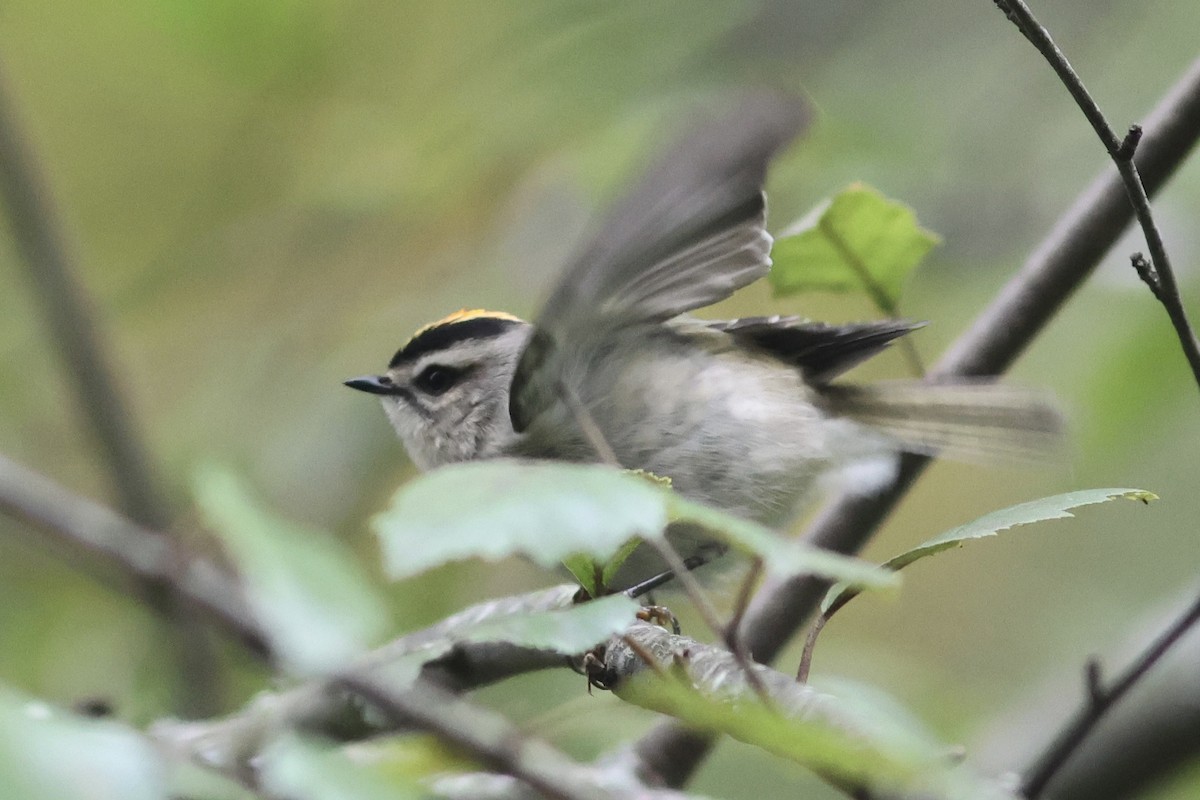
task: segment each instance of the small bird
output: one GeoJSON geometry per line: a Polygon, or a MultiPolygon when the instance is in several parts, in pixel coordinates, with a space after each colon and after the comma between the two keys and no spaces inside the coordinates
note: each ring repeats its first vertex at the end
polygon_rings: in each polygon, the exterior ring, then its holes
{"type": "MultiPolygon", "coordinates": [[[[718,321],[694,319],[687,313],[712,304],[768,274],[772,239],[765,229],[764,181],[770,160],[807,125],[806,109],[795,100],[767,94],[746,97],[731,114],[696,129],[647,173],[567,268],[534,324],[507,313],[464,309],[419,329],[394,355],[384,373],[347,380],[346,386],[379,396],[388,417],[416,466],[424,471],[455,462],[504,457],[610,463],[667,477],[681,495],[779,529],[792,522],[829,477],[863,493],[875,490],[894,473],[897,452],[909,451],[978,460],[1035,458],[1056,448],[1063,424],[1053,403],[1030,391],[977,381],[936,384],[910,379],[862,386],[833,380],[923,324],[898,320],[830,326],[787,315],[718,321]]],[[[655,551],[643,547],[623,565],[610,588],[626,588],[665,569],[655,551]]],[[[670,530],[667,536],[682,556],[707,560],[721,551],[697,529],[670,530]]]]}

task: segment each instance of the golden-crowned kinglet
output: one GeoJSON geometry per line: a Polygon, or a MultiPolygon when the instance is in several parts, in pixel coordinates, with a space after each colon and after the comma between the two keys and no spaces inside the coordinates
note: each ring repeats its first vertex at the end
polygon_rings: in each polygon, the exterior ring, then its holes
{"type": "MultiPolygon", "coordinates": [[[[1055,446],[1061,434],[1060,416],[1050,403],[1027,391],[979,382],[932,384],[913,380],[863,386],[830,381],[920,325],[901,321],[829,326],[781,316],[706,322],[681,315],[723,299],[769,272],[769,246],[762,189],[768,162],[804,125],[805,113],[797,103],[774,96],[754,96],[730,115],[686,138],[647,174],[568,267],[534,325],[508,314],[465,309],[422,328],[396,353],[383,374],[347,380],[347,386],[381,396],[383,408],[415,464],[423,470],[454,462],[496,457],[606,461],[668,477],[681,495],[778,528],[792,521],[825,476],[847,475],[850,487],[870,492],[892,473],[900,450],[974,458],[1035,456],[1055,446]]],[[[644,548],[624,565],[612,588],[630,585],[656,574],[663,565],[655,553],[644,548]]],[[[693,530],[668,534],[683,557],[713,547],[693,530]]]]}

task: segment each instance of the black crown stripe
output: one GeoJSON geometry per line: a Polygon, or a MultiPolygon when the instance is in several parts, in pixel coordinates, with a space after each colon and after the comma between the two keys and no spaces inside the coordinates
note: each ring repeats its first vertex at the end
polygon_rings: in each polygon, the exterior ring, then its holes
{"type": "Polygon", "coordinates": [[[396,353],[388,364],[389,369],[407,363],[411,363],[428,353],[444,349],[456,343],[474,339],[488,339],[498,336],[522,323],[516,320],[498,317],[481,316],[434,326],[421,332],[396,353]]]}

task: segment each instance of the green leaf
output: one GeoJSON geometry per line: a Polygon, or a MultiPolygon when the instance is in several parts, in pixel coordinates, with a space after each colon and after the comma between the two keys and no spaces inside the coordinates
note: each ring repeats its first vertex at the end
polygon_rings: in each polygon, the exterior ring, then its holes
{"type": "MultiPolygon", "coordinates": [[[[580,553],[574,554],[564,559],[563,564],[577,580],[582,588],[593,598],[603,596],[622,565],[642,545],[642,540],[635,537],[623,544],[611,558],[601,561],[580,553]]],[[[665,490],[671,490],[673,483],[669,477],[659,476],[647,470],[635,469],[623,471],[629,474],[648,481],[652,485],[665,490]]]]}
{"type": "Polygon", "coordinates": [[[541,593],[542,599],[554,601],[550,604],[539,601],[530,606],[526,601],[532,595],[489,601],[463,610],[417,636],[403,637],[395,642],[371,653],[358,667],[371,671],[394,688],[403,688],[415,681],[426,664],[443,657],[461,643],[504,643],[520,647],[552,651],[568,656],[584,652],[614,635],[624,632],[634,623],[640,605],[621,594],[576,604],[572,602],[573,591],[569,585],[541,593]]]}
{"type": "Polygon", "coordinates": [[[383,543],[386,569],[392,577],[402,578],[448,561],[473,556],[495,559],[521,553],[550,568],[567,559],[586,578],[590,565],[585,559],[605,564],[605,581],[615,573],[616,554],[625,554],[630,538],[660,538],[668,521],[695,524],[740,549],[763,558],[770,573],[787,576],[809,573],[865,587],[896,586],[897,576],[863,561],[788,540],[764,527],[688,501],[647,479],[602,465],[492,461],[455,465],[434,471],[402,487],[388,509],[372,522],[383,543]]]}
{"type": "Polygon", "coordinates": [[[6,800],[56,800],[87,797],[91,800],[160,800],[167,795],[166,771],[153,747],[137,732],[115,721],[86,719],[63,712],[41,701],[34,700],[5,687],[0,687],[0,792],[6,800]]]}
{"type": "Polygon", "coordinates": [[[642,544],[642,539],[634,538],[623,544],[611,558],[604,562],[598,561],[584,554],[574,554],[564,559],[563,564],[578,581],[587,594],[593,598],[602,596],[622,565],[642,544]]]}
{"type": "Polygon", "coordinates": [[[211,466],[198,471],[195,481],[195,499],[207,522],[224,543],[243,580],[249,602],[259,624],[286,665],[299,674],[320,674],[340,667],[376,640],[386,627],[385,605],[351,554],[328,534],[279,517],[255,500],[232,473],[211,466]]]}
{"type": "Polygon", "coordinates": [[[899,585],[899,576],[893,572],[857,559],[812,546],[799,540],[789,539],[766,527],[682,498],[676,495],[671,498],[671,521],[697,525],[741,551],[761,558],[767,573],[783,579],[806,573],[864,588],[893,588],[899,585]]]}
{"type": "Polygon", "coordinates": [[[407,577],[446,562],[472,557],[494,560],[520,553],[549,568],[578,553],[605,564],[632,537],[653,538],[661,536],[667,522],[664,493],[649,481],[606,466],[594,465],[531,463],[497,460],[454,465],[438,469],[405,485],[395,494],[389,509],[376,516],[372,524],[383,545],[386,572],[393,578],[407,577]]]}
{"type": "Polygon", "coordinates": [[[640,606],[636,601],[619,594],[581,603],[569,609],[515,614],[483,622],[456,635],[457,640],[475,642],[505,642],[524,647],[557,651],[569,656],[584,652],[614,635],[624,632],[634,623],[640,606]]]}
{"type": "MultiPolygon", "coordinates": [[[[577,581],[582,589],[591,597],[597,597],[602,594],[603,580],[603,564],[585,554],[576,553],[569,556],[563,560],[563,565],[577,581]]],[[[639,542],[635,538],[634,542],[639,542]]]]}
{"type": "MultiPolygon", "coordinates": [[[[969,523],[956,527],[918,545],[886,561],[882,566],[887,569],[897,571],[920,559],[963,545],[966,541],[997,535],[1000,531],[1045,520],[1074,517],[1068,510],[1084,506],[1102,503],[1117,499],[1127,499],[1146,503],[1158,499],[1155,494],[1141,489],[1109,488],[1076,491],[1052,496],[1016,505],[987,514],[969,523]]],[[[857,592],[840,584],[831,588],[822,604],[822,612],[827,614],[849,601],[857,592]]]]}
{"type": "Polygon", "coordinates": [[[376,764],[354,762],[340,750],[294,734],[284,734],[266,748],[258,760],[262,785],[271,796],[294,798],[298,800],[421,800],[430,796],[415,780],[394,769],[386,769],[376,764]]]}
{"type": "Polygon", "coordinates": [[[888,199],[871,187],[856,183],[820,205],[789,231],[777,238],[772,249],[773,266],[769,276],[777,297],[805,291],[822,290],[842,292],[861,291],[869,295],[879,308],[889,314],[895,314],[905,279],[940,240],[936,235],[920,227],[912,210],[901,203],[888,199]]]}
{"type": "MultiPolygon", "coordinates": [[[[879,692],[858,687],[836,692],[793,684],[792,695],[781,708],[768,708],[749,693],[739,700],[703,693],[679,680],[643,674],[614,689],[624,700],[665,713],[701,730],[719,732],[805,766],[846,790],[864,787],[881,794],[915,795],[976,800],[997,800],[1011,797],[953,762],[950,748],[937,743],[909,714],[879,692]]],[[[771,687],[773,697],[779,685],[771,687]]]]}

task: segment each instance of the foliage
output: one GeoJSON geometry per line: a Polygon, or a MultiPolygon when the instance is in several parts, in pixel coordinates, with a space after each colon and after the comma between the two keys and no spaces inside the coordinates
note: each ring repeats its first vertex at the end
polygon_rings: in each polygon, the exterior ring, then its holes
{"type": "Polygon", "coordinates": [[[941,745],[910,716],[877,690],[843,684],[836,695],[807,686],[798,687],[791,708],[768,707],[754,697],[729,698],[704,694],[687,685],[687,681],[644,676],[617,690],[623,698],[681,719],[696,728],[724,734],[810,768],[846,790],[865,789],[890,796],[899,793],[950,800],[996,800],[1012,796],[976,777],[953,761],[947,749],[941,745]]]}
{"type": "Polygon", "coordinates": [[[861,183],[856,183],[821,203],[777,239],[772,250],[773,267],[770,276],[776,294],[782,296],[812,290],[866,293],[884,313],[895,315],[905,280],[939,241],[937,236],[919,226],[912,209],[861,183]]]}
{"type": "Polygon", "coordinates": [[[255,500],[232,473],[212,466],[198,471],[195,488],[196,500],[212,531],[220,538],[237,567],[259,626],[270,636],[272,648],[292,671],[302,674],[317,674],[340,668],[378,638],[386,627],[386,610],[371,581],[341,544],[325,533],[281,518],[255,500]]]}
{"type": "Polygon", "coordinates": [[[406,577],[447,561],[469,557],[493,559],[520,553],[549,568],[566,560],[587,578],[589,564],[600,562],[611,576],[618,554],[628,556],[631,536],[646,540],[661,538],[669,523],[694,524],[743,551],[764,559],[771,571],[784,577],[808,573],[865,587],[895,586],[895,576],[853,559],[782,539],[764,527],[683,499],[666,487],[607,466],[495,460],[447,466],[410,482],[397,491],[388,510],[375,517],[374,526],[383,543],[386,565],[393,578],[406,577]]]}
{"type": "MultiPolygon", "coordinates": [[[[971,540],[994,536],[1005,530],[1047,520],[1073,517],[1069,510],[1084,506],[1122,499],[1139,501],[1145,504],[1157,499],[1157,495],[1144,490],[1119,488],[1082,490],[1046,497],[994,511],[973,521],[949,530],[885,561],[881,566],[889,570],[898,571],[918,560],[961,546],[971,540]]],[[[829,617],[859,592],[840,583],[830,589],[822,603],[821,612],[829,617]]]]}

